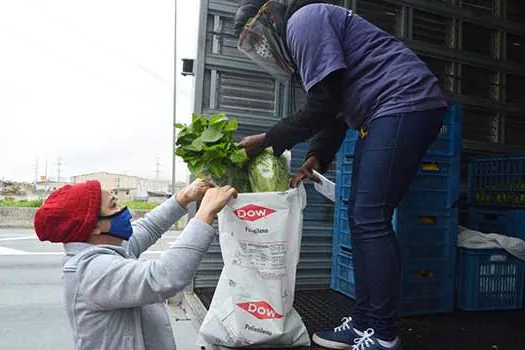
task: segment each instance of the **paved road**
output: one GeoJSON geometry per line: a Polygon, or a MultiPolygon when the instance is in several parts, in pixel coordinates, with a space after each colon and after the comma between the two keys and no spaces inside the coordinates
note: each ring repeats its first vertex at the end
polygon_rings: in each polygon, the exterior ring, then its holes
{"type": "MultiPolygon", "coordinates": [[[[60,266],[63,254],[62,245],[58,244],[43,243],[37,240],[33,231],[25,229],[0,229],[0,349],[13,350],[71,350],[73,346],[70,337],[70,332],[62,302],[62,291],[60,266]]],[[[177,232],[169,232],[154,246],[144,254],[144,258],[156,257],[162,251],[168,248],[170,243],[176,240],[177,232]]]]}

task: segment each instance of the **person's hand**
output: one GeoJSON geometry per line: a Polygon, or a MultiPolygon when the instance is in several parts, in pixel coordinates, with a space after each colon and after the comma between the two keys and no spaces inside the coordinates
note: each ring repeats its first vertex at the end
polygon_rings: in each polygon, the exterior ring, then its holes
{"type": "Polygon", "coordinates": [[[200,201],[204,196],[207,190],[208,190],[214,186],[206,180],[197,179],[188,186],[181,190],[176,196],[177,201],[182,207],[186,208],[189,203],[195,201],[200,201]]]}
{"type": "Polygon", "coordinates": [[[320,180],[313,174],[313,170],[320,172],[322,167],[318,159],[314,156],[310,156],[302,166],[296,176],[292,180],[291,184],[292,188],[298,188],[299,184],[304,178],[308,178],[316,182],[320,182],[320,180]]]}
{"type": "Polygon", "coordinates": [[[208,224],[212,223],[216,214],[222,210],[232,198],[237,198],[237,191],[231,186],[225,186],[223,187],[218,187],[209,189],[206,193],[203,198],[199,209],[196,215],[196,217],[208,224]]]}
{"type": "Polygon", "coordinates": [[[238,146],[245,149],[248,155],[251,157],[255,156],[261,153],[265,148],[264,142],[266,137],[265,133],[244,137],[238,144],[238,146]]]}

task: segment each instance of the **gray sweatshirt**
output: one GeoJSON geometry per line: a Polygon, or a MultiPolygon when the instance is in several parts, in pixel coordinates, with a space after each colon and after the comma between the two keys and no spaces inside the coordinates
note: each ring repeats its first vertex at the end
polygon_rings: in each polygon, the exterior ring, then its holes
{"type": "Polygon", "coordinates": [[[68,243],[64,245],[67,254],[63,264],[63,277],[65,285],[65,303],[67,315],[73,332],[74,343],[77,350],[172,350],[176,348],[167,307],[164,303],[166,299],[173,296],[190,283],[199,264],[214,239],[215,231],[211,226],[197,219],[192,219],[172,247],[155,260],[136,260],[139,256],[158,240],[186,211],[177,202],[174,196],[150,212],[145,218],[133,222],[133,234],[128,242],[123,242],[122,246],[106,245],[93,245],[85,243],[68,243]]]}

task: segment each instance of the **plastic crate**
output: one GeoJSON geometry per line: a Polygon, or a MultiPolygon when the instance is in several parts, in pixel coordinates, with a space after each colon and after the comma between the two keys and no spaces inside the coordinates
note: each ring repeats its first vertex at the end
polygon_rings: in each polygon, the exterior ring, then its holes
{"type": "Polygon", "coordinates": [[[518,156],[508,156],[480,157],[472,158],[469,164],[469,177],[468,192],[469,204],[477,206],[486,206],[516,208],[525,208],[525,154],[518,156]]]}
{"type": "Polygon", "coordinates": [[[429,262],[424,262],[407,264],[403,261],[401,289],[401,303],[399,311],[400,316],[431,314],[452,312],[454,307],[454,264],[449,262],[445,263],[429,262]]]}
{"type": "MultiPolygon", "coordinates": [[[[428,155],[446,156],[459,156],[461,152],[462,130],[462,106],[453,103],[449,108],[443,119],[443,125],[436,139],[427,152],[428,155]]],[[[359,132],[353,129],[349,129],[346,134],[342,145],[337,155],[342,156],[349,154],[353,154],[355,151],[355,144],[359,137],[359,132]]]]}
{"type": "Polygon", "coordinates": [[[525,239],[525,209],[497,209],[478,207],[470,207],[468,215],[468,228],[486,233],[497,233],[517,238],[525,239]]]}
{"type": "Polygon", "coordinates": [[[345,139],[342,144],[338,153],[336,157],[340,158],[345,156],[352,155],[355,153],[355,148],[357,140],[351,139],[345,139]]]}
{"type": "Polygon", "coordinates": [[[446,156],[460,156],[462,145],[462,110],[461,106],[456,104],[450,106],[448,111],[444,117],[443,125],[437,138],[429,148],[427,154],[431,155],[446,156]]]}
{"type": "Polygon", "coordinates": [[[429,209],[409,210],[405,208],[400,208],[395,211],[393,219],[393,227],[400,244],[400,248],[403,261],[406,264],[418,263],[422,261],[432,262],[445,262],[454,263],[456,256],[458,213],[458,209],[429,209]]]}
{"type": "Polygon", "coordinates": [[[458,308],[469,311],[488,310],[518,309],[523,306],[524,276],[524,268],[525,262],[511,255],[502,249],[473,249],[459,248],[458,273],[458,295],[457,304],[458,308]]]}
{"type": "Polygon", "coordinates": [[[420,164],[418,172],[412,184],[403,199],[400,205],[401,207],[416,208],[451,208],[455,206],[459,198],[460,182],[460,161],[459,157],[432,156],[427,155],[420,164]]]}
{"type": "MultiPolygon", "coordinates": [[[[403,316],[429,314],[452,312],[454,305],[454,265],[450,263],[443,264],[437,263],[426,262],[403,267],[401,289],[401,301],[398,312],[403,316]]],[[[355,299],[355,282],[352,251],[344,247],[336,247],[333,254],[331,288],[351,298],[355,299]]]]}
{"type": "MultiPolygon", "coordinates": [[[[460,159],[456,157],[430,156],[426,156],[421,163],[417,174],[411,186],[401,202],[400,207],[415,208],[451,208],[455,206],[459,198],[460,184],[460,159]]],[[[348,200],[350,192],[351,179],[353,172],[353,157],[346,156],[338,161],[336,171],[336,195],[339,200],[348,200]]]]}
{"type": "Polygon", "coordinates": [[[333,235],[334,249],[340,246],[343,246],[347,248],[351,248],[351,238],[349,225],[348,218],[348,206],[341,204],[336,205],[336,210],[334,220],[334,231],[333,235]]]}
{"type": "Polygon", "coordinates": [[[351,158],[351,159],[343,161],[338,162],[336,168],[336,178],[337,184],[341,185],[345,185],[349,184],[352,178],[353,170],[353,158],[351,158]]]}
{"type": "Polygon", "coordinates": [[[455,246],[457,239],[458,209],[444,209],[440,210],[436,209],[414,209],[410,210],[405,208],[396,209],[393,219],[393,226],[400,242],[405,243],[411,243],[423,245],[428,244],[447,244],[455,246]]]}
{"type": "Polygon", "coordinates": [[[355,284],[353,262],[353,257],[350,250],[346,248],[341,248],[335,247],[333,254],[332,269],[331,288],[336,291],[340,292],[345,295],[355,299],[355,284]]]}
{"type": "MultiPolygon", "coordinates": [[[[395,232],[401,244],[401,250],[404,259],[417,259],[444,260],[454,261],[456,245],[457,241],[458,209],[427,209],[411,210],[404,208],[399,208],[394,211],[392,223],[395,232]]],[[[333,239],[340,245],[351,247],[351,234],[348,219],[348,207],[341,202],[337,203],[334,218],[334,230],[333,239]]]]}

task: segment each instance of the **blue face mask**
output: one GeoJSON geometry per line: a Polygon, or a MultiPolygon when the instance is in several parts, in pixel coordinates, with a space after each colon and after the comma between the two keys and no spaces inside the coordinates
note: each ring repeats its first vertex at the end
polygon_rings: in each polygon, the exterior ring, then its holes
{"type": "Polygon", "coordinates": [[[125,240],[129,240],[129,239],[133,233],[131,222],[132,216],[130,212],[126,206],[118,212],[114,214],[107,216],[100,216],[100,219],[110,219],[111,224],[109,232],[105,232],[111,235],[125,240]]]}

